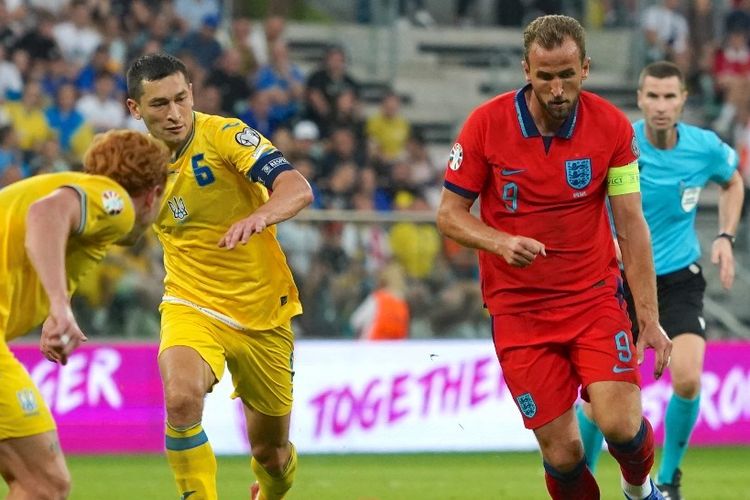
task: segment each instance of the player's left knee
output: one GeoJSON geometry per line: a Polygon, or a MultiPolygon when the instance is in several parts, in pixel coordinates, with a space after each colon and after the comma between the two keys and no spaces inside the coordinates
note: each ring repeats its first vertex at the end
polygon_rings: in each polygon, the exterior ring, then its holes
{"type": "Polygon", "coordinates": [[[282,446],[259,444],[252,446],[252,454],[256,461],[261,464],[266,471],[271,475],[276,476],[282,475],[291,455],[291,449],[288,442],[282,446]]]}
{"type": "Polygon", "coordinates": [[[701,380],[700,375],[686,377],[681,380],[673,380],[673,387],[675,394],[684,399],[692,400],[699,395],[701,388],[701,380]]]}

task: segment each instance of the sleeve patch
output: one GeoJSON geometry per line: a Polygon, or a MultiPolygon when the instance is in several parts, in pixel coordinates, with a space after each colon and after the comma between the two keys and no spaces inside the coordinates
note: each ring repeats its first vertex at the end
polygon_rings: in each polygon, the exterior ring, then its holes
{"type": "Polygon", "coordinates": [[[108,215],[114,216],[121,213],[124,208],[124,201],[118,193],[114,191],[109,190],[103,192],[102,197],[102,202],[104,209],[108,215]]]}
{"type": "Polygon", "coordinates": [[[235,139],[237,143],[243,146],[251,147],[258,147],[261,141],[261,138],[259,133],[250,127],[246,127],[235,135],[235,139]]]}
{"type": "Polygon", "coordinates": [[[622,167],[614,167],[609,169],[607,175],[607,192],[609,196],[613,196],[626,194],[640,192],[640,183],[638,166],[638,162],[636,161],[622,167]]]}
{"type": "Polygon", "coordinates": [[[449,163],[448,165],[451,170],[455,171],[459,169],[462,163],[463,159],[463,149],[460,143],[456,142],[451,150],[449,158],[449,163]]]}

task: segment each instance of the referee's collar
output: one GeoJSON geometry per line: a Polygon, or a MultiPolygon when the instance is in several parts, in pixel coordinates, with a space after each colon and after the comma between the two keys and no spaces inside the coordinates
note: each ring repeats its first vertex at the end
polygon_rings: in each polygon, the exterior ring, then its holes
{"type": "MultiPolygon", "coordinates": [[[[541,136],[526,103],[525,96],[525,92],[531,89],[531,84],[527,84],[516,92],[515,99],[515,105],[517,117],[522,134],[526,138],[541,136]]],[[[577,119],[577,115],[580,99],[580,95],[573,109],[568,117],[557,131],[554,136],[566,139],[570,139],[574,131],[577,119]]]]}

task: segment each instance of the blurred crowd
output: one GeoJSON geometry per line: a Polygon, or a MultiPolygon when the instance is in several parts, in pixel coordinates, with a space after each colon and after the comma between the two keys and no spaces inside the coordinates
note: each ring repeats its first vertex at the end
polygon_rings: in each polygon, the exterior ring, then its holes
{"type": "MultiPolygon", "coordinates": [[[[125,70],[130,60],[143,54],[164,51],[182,58],[191,73],[196,111],[239,118],[269,138],[313,185],[316,209],[356,210],[366,213],[407,214],[388,223],[290,221],[279,226],[279,236],[295,274],[306,312],[295,325],[302,337],[390,338],[441,336],[470,337],[489,335],[477,282],[475,254],[443,239],[427,219],[407,215],[430,213],[437,205],[444,163],[433,155],[421,132],[403,115],[401,94],[385,88],[374,105],[362,101],[363,82],[351,75],[348,51],[334,44],[326,48],[317,66],[301,65],[290,59],[286,19],[278,14],[259,19],[227,14],[221,0],[0,0],[0,187],[31,175],[79,169],[82,155],[95,133],[114,128],[145,129],[142,123],[131,118],[125,105],[125,70]]],[[[695,96],[706,122],[744,151],[743,166],[748,171],[750,143],[750,0],[735,1],[727,11],[709,0],[662,0],[641,12],[632,0],[592,0],[586,12],[594,26],[627,25],[639,14],[648,59],[668,58],[680,64],[690,76],[691,94],[695,96]]],[[[96,335],[156,336],[163,274],[159,244],[150,236],[133,248],[117,250],[83,285],[75,302],[87,331],[96,335]]],[[[498,16],[506,21],[536,13],[549,13],[584,2],[500,2],[498,16]]],[[[426,27],[434,23],[423,1],[401,1],[399,13],[426,27]]],[[[456,1],[456,24],[467,25],[476,2],[456,1]]]]}
{"type": "MultiPolygon", "coordinates": [[[[290,60],[286,37],[286,19],[273,15],[261,20],[225,15],[218,0],[165,0],[148,3],[142,0],[9,0],[0,4],[0,187],[32,175],[79,169],[83,153],[95,133],[114,128],[145,130],[141,122],[132,119],[126,109],[124,72],[130,60],[143,54],[164,51],[182,58],[191,73],[196,111],[239,118],[268,137],[310,181],[315,192],[315,209],[418,212],[432,210],[437,201],[442,166],[432,158],[425,141],[401,113],[401,96],[390,90],[384,91],[376,109],[365,115],[360,84],[350,73],[346,49],[333,45],[326,49],[319,66],[305,70],[290,60]]],[[[456,248],[449,259],[433,223],[376,224],[291,222],[280,227],[280,237],[287,250],[307,310],[296,327],[302,336],[332,337],[399,338],[437,334],[455,335],[452,323],[465,323],[466,300],[472,299],[481,317],[481,301],[473,284],[458,296],[437,297],[449,282],[475,277],[474,260],[456,248]],[[398,308],[402,321],[383,335],[381,322],[398,308]],[[433,309],[448,315],[451,307],[459,321],[434,321],[433,309]],[[452,270],[454,260],[460,275],[452,270]]],[[[158,330],[157,308],[163,276],[158,243],[150,236],[131,249],[119,249],[82,285],[75,303],[87,331],[95,335],[154,336],[158,330]]],[[[465,337],[477,334],[461,325],[465,337]]]]}

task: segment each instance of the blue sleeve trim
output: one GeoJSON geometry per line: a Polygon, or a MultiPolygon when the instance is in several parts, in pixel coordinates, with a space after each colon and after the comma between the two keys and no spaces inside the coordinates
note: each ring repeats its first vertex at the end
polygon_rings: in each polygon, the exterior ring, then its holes
{"type": "Polygon", "coordinates": [[[274,151],[264,155],[259,158],[250,170],[247,175],[252,181],[261,183],[267,188],[271,189],[276,178],[281,172],[294,169],[280,151],[274,151]]]}
{"type": "Polygon", "coordinates": [[[475,200],[479,195],[479,193],[468,190],[454,184],[446,180],[444,183],[444,187],[450,191],[468,199],[475,200]]]}
{"type": "Polygon", "coordinates": [[[85,191],[79,187],[74,185],[66,185],[61,187],[67,187],[72,189],[78,193],[80,199],[81,207],[81,219],[78,228],[76,228],[75,234],[82,234],[85,228],[87,217],[87,195],[85,191]]]}

